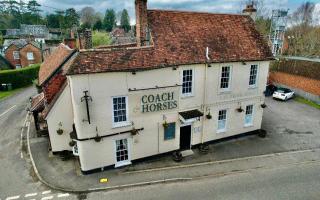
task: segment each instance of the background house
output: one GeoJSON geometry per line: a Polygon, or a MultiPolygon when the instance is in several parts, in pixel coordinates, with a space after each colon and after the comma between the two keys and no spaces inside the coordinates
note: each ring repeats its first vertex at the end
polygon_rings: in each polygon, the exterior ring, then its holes
{"type": "Polygon", "coordinates": [[[25,40],[14,40],[8,47],[5,51],[5,58],[10,62],[13,67],[14,65],[16,69],[28,66],[34,64],[43,62],[42,61],[42,52],[40,48],[37,43],[33,42],[28,42],[25,40]]]}

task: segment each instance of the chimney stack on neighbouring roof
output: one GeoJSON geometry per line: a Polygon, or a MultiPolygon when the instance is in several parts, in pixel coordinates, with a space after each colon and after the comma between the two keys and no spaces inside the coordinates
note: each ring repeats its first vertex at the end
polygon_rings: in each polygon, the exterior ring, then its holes
{"type": "Polygon", "coordinates": [[[135,0],[135,4],[136,20],[136,37],[138,46],[145,46],[147,42],[148,23],[147,16],[147,0],[135,0]]]}
{"type": "Polygon", "coordinates": [[[254,4],[252,1],[252,3],[247,5],[245,9],[243,10],[243,14],[246,15],[250,16],[255,22],[257,14],[257,9],[254,8],[254,4]]]}
{"type": "Polygon", "coordinates": [[[92,39],[92,31],[89,29],[85,29],[83,32],[79,33],[79,45],[80,49],[91,49],[93,48],[92,39]]]}

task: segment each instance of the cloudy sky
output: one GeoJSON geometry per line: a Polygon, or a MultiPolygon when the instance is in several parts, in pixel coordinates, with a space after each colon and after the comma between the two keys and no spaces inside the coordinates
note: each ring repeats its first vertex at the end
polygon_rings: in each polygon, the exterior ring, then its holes
{"type": "MultiPolygon", "coordinates": [[[[241,9],[241,5],[246,0],[148,0],[148,7],[156,9],[168,9],[183,10],[200,11],[207,12],[230,13],[238,13],[241,9]]],[[[76,10],[80,10],[84,7],[89,6],[93,7],[98,12],[104,13],[106,9],[111,8],[115,9],[117,11],[121,10],[125,7],[129,12],[131,17],[131,21],[134,22],[134,0],[38,0],[40,4],[44,5],[42,9],[46,12],[52,12],[58,9],[75,8],[76,10]]],[[[300,4],[307,0],[264,0],[264,7],[269,10],[276,8],[283,8],[290,9],[291,12],[295,10],[300,4]]],[[[320,0],[310,0],[317,4],[317,9],[320,9],[320,0]]]]}

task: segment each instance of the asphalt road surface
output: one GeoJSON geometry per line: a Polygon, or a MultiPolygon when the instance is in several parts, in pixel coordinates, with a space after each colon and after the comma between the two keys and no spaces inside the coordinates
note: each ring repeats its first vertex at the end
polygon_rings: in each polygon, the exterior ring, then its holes
{"type": "Polygon", "coordinates": [[[315,163],[313,164],[303,164],[299,166],[291,166],[279,168],[275,168],[266,170],[261,169],[248,173],[241,173],[228,176],[208,178],[188,182],[169,184],[156,185],[125,190],[119,190],[102,193],[92,193],[88,195],[88,199],[104,199],[121,200],[125,199],[136,200],[166,199],[185,200],[193,200],[197,199],[206,200],[276,200],[320,200],[320,172],[320,163],[315,163]]]}

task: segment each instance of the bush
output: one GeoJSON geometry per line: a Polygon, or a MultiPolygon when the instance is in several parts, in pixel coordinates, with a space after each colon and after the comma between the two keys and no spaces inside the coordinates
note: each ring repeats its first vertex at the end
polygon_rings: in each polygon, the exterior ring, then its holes
{"type": "Polygon", "coordinates": [[[11,83],[14,89],[24,87],[32,84],[34,79],[37,79],[39,70],[40,68],[40,64],[34,64],[36,65],[32,65],[32,66],[19,69],[11,70],[6,70],[0,71],[0,84],[6,83],[11,83]]]}
{"type": "Polygon", "coordinates": [[[110,45],[111,43],[111,38],[109,34],[109,33],[104,32],[94,31],[92,37],[93,46],[96,47],[103,45],[110,45]]]}

